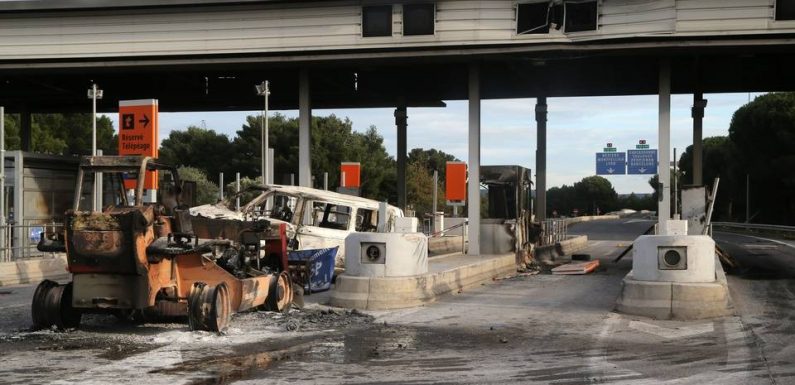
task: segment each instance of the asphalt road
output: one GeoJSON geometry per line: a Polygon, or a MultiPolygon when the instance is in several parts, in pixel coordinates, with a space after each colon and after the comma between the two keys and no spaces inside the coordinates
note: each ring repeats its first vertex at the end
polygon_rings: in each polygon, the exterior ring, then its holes
{"type": "Polygon", "coordinates": [[[748,277],[755,276],[786,279],[795,279],[795,242],[791,241],[772,239],[759,236],[722,232],[716,232],[712,235],[717,244],[740,264],[739,274],[748,277]]]}
{"type": "MultiPolygon", "coordinates": [[[[182,324],[123,325],[106,318],[90,318],[82,330],[60,333],[48,331],[32,333],[24,331],[25,296],[30,294],[30,287],[19,287],[0,297],[0,310],[18,309],[0,323],[0,384],[50,383],[55,384],[177,384],[344,383],[425,384],[433,383],[612,384],[783,384],[795,382],[795,288],[791,279],[735,276],[728,277],[737,315],[716,319],[687,322],[654,320],[612,312],[623,276],[631,269],[631,255],[615,265],[610,261],[652,222],[620,220],[586,223],[572,227],[570,232],[594,235],[586,252],[599,259],[603,268],[586,276],[531,275],[502,279],[442,299],[421,308],[370,313],[374,319],[342,315],[323,320],[323,313],[295,318],[302,322],[297,330],[286,331],[282,317],[269,313],[247,313],[235,318],[231,332],[223,336],[191,332],[182,324]]],[[[323,301],[323,295],[309,297],[309,301],[323,301]]],[[[316,312],[325,307],[314,304],[316,312]]]]}

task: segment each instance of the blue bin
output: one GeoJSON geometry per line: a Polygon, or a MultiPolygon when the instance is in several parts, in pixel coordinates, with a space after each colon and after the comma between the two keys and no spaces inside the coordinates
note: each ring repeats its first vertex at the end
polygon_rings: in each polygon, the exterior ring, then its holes
{"type": "Polygon", "coordinates": [[[327,290],[331,287],[335,264],[335,258],[338,250],[338,246],[333,248],[315,249],[292,251],[288,252],[288,262],[292,265],[307,265],[307,261],[309,267],[308,275],[309,277],[308,282],[303,287],[311,292],[327,290]]]}

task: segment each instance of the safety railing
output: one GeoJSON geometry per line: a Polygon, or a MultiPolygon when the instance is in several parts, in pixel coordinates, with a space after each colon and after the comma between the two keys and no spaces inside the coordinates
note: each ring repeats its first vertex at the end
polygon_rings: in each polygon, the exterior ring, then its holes
{"type": "Polygon", "coordinates": [[[429,232],[428,236],[431,237],[439,237],[447,235],[447,233],[451,232],[460,228],[465,228],[461,231],[465,231],[466,226],[468,225],[468,220],[464,220],[463,222],[444,229],[434,233],[429,232]]]}
{"type": "Polygon", "coordinates": [[[779,234],[791,239],[795,239],[795,226],[776,225],[764,224],[739,223],[731,222],[712,222],[711,225],[713,229],[722,229],[730,231],[753,232],[779,234]]]}
{"type": "Polygon", "coordinates": [[[541,240],[541,246],[555,244],[566,239],[568,225],[565,219],[548,219],[541,222],[542,229],[541,240]]]}
{"type": "Polygon", "coordinates": [[[63,224],[59,223],[52,222],[48,223],[39,223],[11,224],[0,226],[0,262],[8,262],[52,254],[47,252],[41,252],[37,250],[37,245],[40,239],[42,232],[49,233],[57,232],[61,231],[63,224]]]}

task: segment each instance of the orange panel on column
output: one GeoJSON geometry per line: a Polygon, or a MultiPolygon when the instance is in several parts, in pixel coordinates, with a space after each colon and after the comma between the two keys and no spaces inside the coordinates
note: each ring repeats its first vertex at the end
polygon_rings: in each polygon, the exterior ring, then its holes
{"type": "MultiPolygon", "coordinates": [[[[138,155],[158,158],[158,139],[159,135],[158,126],[158,101],[154,99],[145,99],[141,100],[133,100],[119,101],[119,155],[138,155]]],[[[157,171],[151,171],[146,174],[144,189],[158,189],[157,171]]],[[[135,179],[128,179],[124,181],[125,188],[130,189],[135,187],[135,179]]]]}
{"type": "Polygon", "coordinates": [[[446,163],[445,186],[445,196],[447,201],[455,202],[458,201],[462,202],[466,201],[467,191],[466,192],[467,174],[467,165],[463,162],[453,162],[449,161],[446,163]]]}
{"type": "Polygon", "coordinates": [[[342,187],[351,188],[360,188],[360,173],[361,167],[359,162],[342,162],[340,168],[341,173],[345,172],[345,178],[342,182],[342,187]]]}

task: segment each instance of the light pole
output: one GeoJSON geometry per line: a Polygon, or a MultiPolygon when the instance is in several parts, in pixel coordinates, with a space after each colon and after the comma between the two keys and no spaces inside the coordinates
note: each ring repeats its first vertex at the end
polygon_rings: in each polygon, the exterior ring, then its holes
{"type": "Polygon", "coordinates": [[[264,97],[264,109],[261,118],[261,141],[262,145],[261,154],[261,171],[262,183],[263,185],[267,184],[268,180],[267,156],[269,147],[268,112],[270,90],[269,89],[269,81],[266,80],[256,86],[257,94],[264,97]]]}
{"type": "MultiPolygon", "coordinates": [[[[97,87],[97,83],[93,83],[90,89],[88,89],[88,98],[92,100],[92,149],[91,156],[97,156],[96,111],[97,99],[102,99],[103,91],[97,87]]],[[[92,211],[97,211],[97,197],[100,196],[98,190],[100,174],[96,174],[94,180],[94,185],[92,197],[92,211]]]]}

